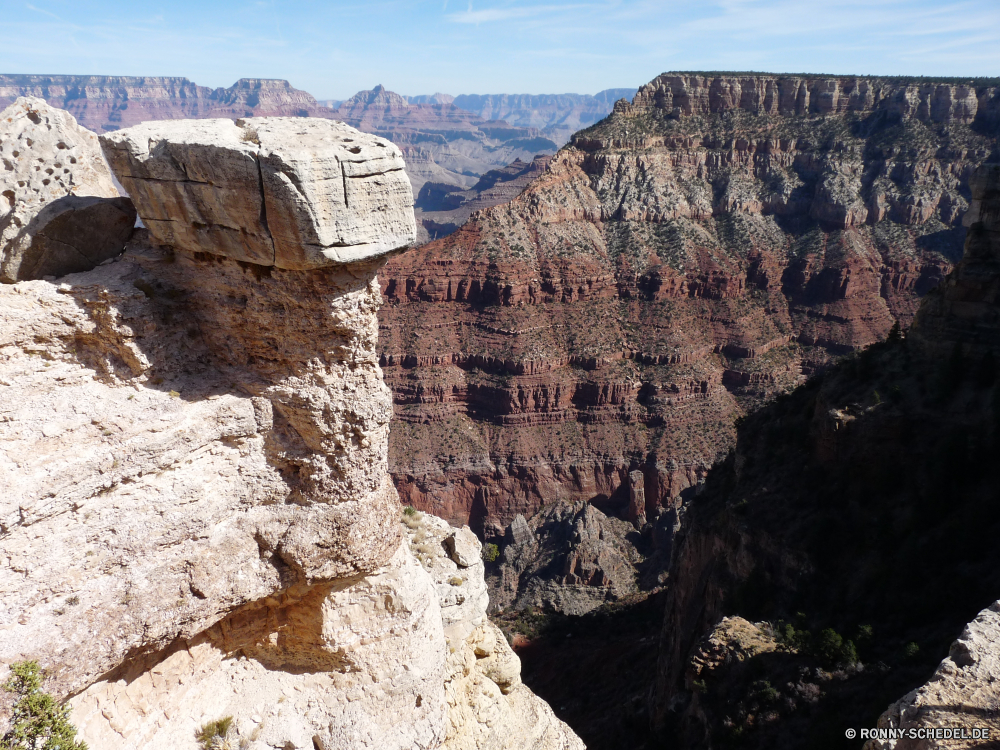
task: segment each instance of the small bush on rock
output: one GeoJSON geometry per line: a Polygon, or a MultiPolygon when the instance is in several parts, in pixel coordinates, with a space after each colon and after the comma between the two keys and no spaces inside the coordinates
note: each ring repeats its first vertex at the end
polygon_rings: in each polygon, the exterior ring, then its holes
{"type": "Polygon", "coordinates": [[[202,750],[237,750],[244,747],[249,743],[240,743],[237,738],[232,715],[205,724],[196,732],[196,738],[202,750]]]}
{"type": "Polygon", "coordinates": [[[16,696],[11,712],[10,727],[0,740],[0,750],[86,750],[87,744],[75,739],[77,729],[69,722],[69,708],[58,704],[53,697],[41,690],[44,674],[36,661],[25,661],[11,664],[11,675],[3,685],[4,690],[16,696]]]}
{"type": "Polygon", "coordinates": [[[483,546],[482,555],[483,559],[487,562],[495,562],[499,555],[499,549],[497,545],[493,543],[488,543],[483,546]]]}

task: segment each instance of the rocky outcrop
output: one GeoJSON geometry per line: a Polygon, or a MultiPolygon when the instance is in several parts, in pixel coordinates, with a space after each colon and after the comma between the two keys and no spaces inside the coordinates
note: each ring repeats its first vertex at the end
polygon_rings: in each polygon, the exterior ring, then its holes
{"type": "Polygon", "coordinates": [[[895,703],[880,717],[877,729],[886,730],[887,739],[874,739],[864,744],[865,750],[910,750],[916,748],[935,748],[980,747],[996,740],[1000,733],[1000,688],[1000,655],[996,646],[1000,639],[1000,601],[981,612],[963,631],[961,635],[951,646],[949,653],[926,684],[912,691],[895,703]],[[958,737],[954,734],[957,729],[962,733],[958,737]]]}
{"type": "Polygon", "coordinates": [[[119,196],[101,156],[96,135],[80,127],[69,113],[54,109],[40,99],[21,97],[0,113],[0,156],[4,169],[0,178],[0,281],[9,283],[88,270],[121,252],[134,226],[136,214],[130,200],[119,196]]]}
{"type": "MultiPolygon", "coordinates": [[[[176,245],[157,242],[143,229],[117,261],[54,283],[31,281],[0,287],[1,353],[0,565],[0,664],[36,659],[50,674],[46,689],[71,702],[74,721],[91,748],[195,748],[198,727],[230,715],[239,744],[248,748],[440,748],[459,735],[484,739],[455,747],[502,748],[507,737],[534,736],[536,748],[578,748],[580,742],[523,688],[510,711],[500,689],[515,689],[517,669],[502,652],[451,664],[485,618],[485,581],[473,563],[460,586],[438,580],[448,560],[423,567],[411,550],[386,461],[391,401],[375,355],[382,224],[357,216],[357,236],[368,247],[343,262],[324,256],[321,267],[285,268],[280,255],[267,264],[227,257],[234,245],[178,229],[176,245]],[[479,692],[457,687],[466,678],[481,686],[479,692]]],[[[276,222],[247,223],[246,251],[266,235],[294,259],[313,250],[280,244],[280,227],[301,233],[341,226],[335,202],[321,190],[329,166],[346,160],[342,140],[304,137],[283,146],[276,138],[288,121],[254,121],[260,142],[244,147],[203,121],[143,126],[141,140],[126,131],[104,142],[123,181],[133,179],[139,215],[153,225],[166,205],[201,211],[206,218],[249,216],[264,203],[276,222]],[[168,167],[195,178],[209,164],[217,177],[251,171],[257,182],[179,182],[168,167]],[[266,159],[285,190],[268,192],[260,177],[266,159]],[[114,150],[151,140],[155,148],[116,156],[114,150]],[[142,186],[138,166],[165,177],[142,186]]],[[[409,195],[391,175],[367,182],[367,204],[345,206],[354,212],[378,205],[406,215],[409,195]]],[[[367,150],[393,148],[355,131],[325,123],[367,150]]]]}
{"type": "Polygon", "coordinates": [[[625,104],[619,109],[632,114],[643,114],[657,110],[691,116],[724,112],[738,109],[758,115],[799,116],[813,114],[836,114],[886,112],[901,118],[947,124],[954,123],[971,124],[984,104],[989,108],[997,93],[974,80],[960,82],[849,76],[805,76],[758,74],[665,73],[640,88],[631,104],[625,104]]]}
{"type": "Polygon", "coordinates": [[[522,683],[520,662],[501,631],[486,618],[488,602],[480,543],[467,527],[455,530],[442,520],[412,510],[403,516],[412,552],[434,581],[449,647],[445,688],[448,708],[448,726],[444,749],[454,750],[583,750],[583,745],[566,725],[555,717],[551,709],[522,683]]]}
{"type": "MultiPolygon", "coordinates": [[[[663,569],[669,561],[669,534],[655,533],[651,525],[640,533],[630,523],[607,515],[590,503],[583,501],[574,504],[548,504],[528,521],[517,515],[499,542],[499,557],[488,569],[491,607],[494,611],[536,609],[570,615],[582,615],[606,603],[624,599],[659,582],[642,581],[640,569],[663,569]],[[667,550],[660,549],[656,542],[667,540],[667,550]],[[658,552],[657,560],[650,559],[658,552]]],[[[663,512],[660,526],[664,526],[670,514],[663,512]]]]}
{"type": "MultiPolygon", "coordinates": [[[[686,748],[732,736],[733,727],[742,726],[741,742],[752,748],[818,742],[831,726],[884,729],[993,726],[993,690],[986,687],[993,662],[984,645],[996,614],[987,608],[950,650],[949,645],[975,613],[995,600],[996,548],[989,541],[1000,527],[1000,512],[994,502],[998,466],[990,459],[1000,443],[995,302],[998,239],[990,224],[1000,202],[1000,172],[990,163],[979,168],[970,181],[973,206],[963,258],[940,287],[925,298],[907,337],[898,332],[751,416],[740,427],[734,452],[709,473],[702,493],[684,508],[684,524],[674,548],[651,712],[656,727],[686,748]],[[786,704],[790,657],[764,659],[749,679],[769,681],[771,699],[741,713],[731,695],[733,680],[696,684],[686,676],[699,641],[724,617],[734,614],[769,623],[777,637],[799,650],[805,671],[844,672],[843,677],[815,682],[810,701],[786,704]],[[884,544],[884,532],[889,529],[904,544],[884,544]],[[906,696],[884,713],[887,696],[906,696]],[[920,688],[940,662],[935,679],[920,688]]],[[[906,736],[900,746],[935,746],[934,739],[906,736]]]]}
{"type": "Polygon", "coordinates": [[[392,144],[335,122],[314,119],[252,118],[244,120],[215,120],[151,123],[101,137],[110,164],[143,211],[143,219],[156,243],[183,248],[192,253],[207,252],[258,265],[301,270],[375,257],[410,246],[415,236],[411,195],[400,151],[392,144]]]}
{"type": "MultiPolygon", "coordinates": [[[[820,106],[821,78],[802,84],[817,92],[801,115],[769,104],[751,108],[749,94],[687,107],[654,93],[668,84],[656,81],[598,125],[577,134],[528,188],[511,202],[475,213],[459,231],[389,263],[383,276],[381,359],[400,423],[390,445],[390,464],[397,487],[408,502],[487,533],[499,533],[518,514],[531,517],[546,501],[610,500],[624,511],[633,471],[642,471],[647,518],[655,508],[673,506],[733,444],[733,420],[845,354],[885,338],[896,321],[907,328],[923,295],[945,277],[961,253],[961,216],[970,203],[969,176],[997,147],[996,89],[974,84],[976,111],[938,120],[939,105],[920,104],[928,85],[858,79],[858,87],[881,91],[868,108],[820,106]]],[[[963,85],[942,82],[935,85],[957,102],[963,85]]],[[[732,76],[744,93],[757,85],[753,76],[732,76]]]]}

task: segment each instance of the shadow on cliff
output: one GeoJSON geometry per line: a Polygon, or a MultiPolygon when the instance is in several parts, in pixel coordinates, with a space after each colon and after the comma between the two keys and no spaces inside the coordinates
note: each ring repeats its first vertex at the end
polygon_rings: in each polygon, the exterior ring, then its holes
{"type": "MultiPolygon", "coordinates": [[[[899,336],[843,361],[823,375],[740,422],[736,451],[709,473],[704,493],[691,507],[671,571],[654,711],[662,736],[672,738],[680,748],[697,746],[696,737],[731,738],[738,747],[799,747],[807,735],[811,747],[853,746],[842,735],[846,727],[872,727],[889,704],[927,680],[967,622],[997,598],[1000,587],[1000,493],[1000,466],[993,458],[1000,447],[1000,379],[993,355],[964,353],[958,346],[950,357],[934,358],[899,336]],[[779,722],[749,725],[736,742],[731,733],[732,689],[750,690],[751,681],[710,685],[697,704],[715,703],[716,712],[692,709],[692,689],[684,678],[694,646],[726,614],[769,623],[798,621],[813,634],[829,629],[853,638],[861,632],[874,634],[860,655],[867,669],[824,688],[817,702],[779,722]]],[[[776,688],[788,682],[780,669],[760,672],[776,688]]]]}

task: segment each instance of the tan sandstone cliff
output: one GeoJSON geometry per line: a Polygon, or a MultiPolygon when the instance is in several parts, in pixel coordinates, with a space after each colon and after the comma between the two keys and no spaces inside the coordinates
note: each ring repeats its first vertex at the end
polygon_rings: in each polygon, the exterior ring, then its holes
{"type": "Polygon", "coordinates": [[[0,286],[0,664],[36,658],[50,675],[46,688],[70,702],[82,737],[94,748],[193,748],[198,726],[231,715],[237,740],[251,748],[577,748],[583,745],[518,679],[517,661],[488,625],[478,542],[438,525],[417,542],[402,524],[386,461],[391,401],[376,359],[378,272],[387,255],[413,240],[412,200],[399,151],[392,144],[331,121],[267,118],[164,123],[121,131],[101,139],[107,158],[150,231],[137,233],[124,255],[84,274],[0,286]]]}

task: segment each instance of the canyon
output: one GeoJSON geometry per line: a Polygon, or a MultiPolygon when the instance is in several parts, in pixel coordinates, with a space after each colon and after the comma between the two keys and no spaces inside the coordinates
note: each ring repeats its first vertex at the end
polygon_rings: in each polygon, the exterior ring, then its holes
{"type": "MultiPolygon", "coordinates": [[[[84,272],[0,285],[0,546],[0,664],[35,660],[46,672],[45,690],[69,705],[81,739],[94,749],[205,747],[199,736],[224,720],[215,741],[250,749],[408,748],[580,750],[584,745],[521,681],[519,660],[486,616],[487,598],[480,544],[470,531],[415,512],[403,513],[386,464],[392,400],[377,363],[379,272],[387,258],[415,241],[412,194],[398,147],[328,118],[255,117],[151,122],[101,135],[101,151],[145,224],[131,236],[123,252],[84,272]]],[[[67,118],[37,99],[18,99],[3,116],[32,111],[39,123],[67,118]]],[[[38,139],[12,158],[33,163],[54,143],[38,139]]]]}
{"type": "Polygon", "coordinates": [[[685,507],[670,569],[657,671],[650,707],[653,724],[680,748],[738,741],[745,747],[829,745],[851,727],[924,732],[949,726],[969,728],[970,736],[957,740],[909,735],[866,743],[865,748],[982,747],[994,744],[1000,725],[996,677],[998,550],[990,541],[1000,529],[995,453],[1000,437],[1000,314],[1000,165],[990,162],[972,174],[964,256],[943,283],[926,295],[906,336],[899,331],[747,418],[741,425],[734,450],[710,472],[700,496],[685,507]],[[989,743],[970,735],[973,727],[990,730],[989,743]]]}
{"type": "Polygon", "coordinates": [[[998,149],[1000,101],[996,82],[745,75],[665,74],[639,89],[632,102],[619,102],[608,119],[576,134],[522,193],[507,203],[475,212],[457,232],[388,261],[382,280],[380,361],[394,396],[395,428],[390,438],[390,469],[403,500],[500,543],[517,514],[529,518],[547,503],[587,501],[610,515],[625,517],[631,497],[641,496],[646,521],[676,510],[735,443],[734,421],[830,365],[836,358],[883,340],[895,324],[908,328],[922,296],[939,283],[961,256],[970,175],[998,149]]]}
{"type": "Polygon", "coordinates": [[[565,145],[576,131],[596,123],[611,112],[616,101],[623,98],[631,99],[638,90],[634,88],[617,88],[604,90],[592,95],[567,94],[531,95],[498,94],[494,95],[463,94],[454,97],[443,94],[406,97],[412,103],[430,103],[434,102],[451,103],[486,120],[503,120],[517,127],[536,128],[559,146],[565,145]]]}
{"type": "MultiPolygon", "coordinates": [[[[7,106],[18,97],[36,97],[72,114],[83,127],[100,134],[154,120],[291,116],[335,119],[392,141],[402,150],[415,197],[428,181],[455,191],[474,190],[479,176],[521,160],[529,162],[539,153],[554,153],[578,124],[590,123],[610,112],[612,104],[606,91],[595,97],[547,97],[543,108],[531,111],[533,98],[516,97],[517,107],[506,100],[491,107],[478,101],[480,114],[453,103],[453,97],[403,97],[379,85],[344,101],[317,101],[311,94],[295,88],[286,80],[242,78],[230,87],[210,89],[184,78],[166,77],[0,75],[0,107],[7,106]],[[494,110],[512,113],[520,121],[539,124],[512,124],[493,116],[494,110]]],[[[425,218],[420,203],[416,207],[419,242],[424,242],[468,218],[469,211],[450,211],[425,218]]],[[[485,205],[494,205],[499,199],[486,197],[485,205]]]]}

